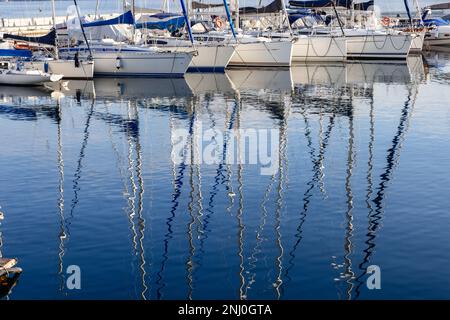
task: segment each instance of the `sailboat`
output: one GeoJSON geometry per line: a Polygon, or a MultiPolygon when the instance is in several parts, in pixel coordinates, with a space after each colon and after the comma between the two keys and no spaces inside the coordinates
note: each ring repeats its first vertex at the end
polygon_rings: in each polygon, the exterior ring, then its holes
{"type": "MultiPolygon", "coordinates": [[[[316,33],[329,34],[336,36],[345,36],[347,45],[347,58],[352,59],[406,59],[409,53],[413,39],[413,35],[397,31],[377,28],[376,21],[373,16],[371,17],[374,22],[373,28],[355,28],[351,20],[351,28],[346,27],[337,12],[336,7],[343,7],[353,12],[355,11],[355,5],[353,1],[341,0],[337,1],[325,0],[315,0],[303,1],[291,0],[289,3],[291,7],[300,8],[333,8],[335,19],[340,27],[335,30],[330,28],[327,24],[315,29],[316,33]]],[[[370,11],[371,6],[373,6],[373,0],[366,3],[359,3],[357,9],[361,12],[370,11]]]]}
{"type": "Polygon", "coordinates": [[[107,20],[98,20],[90,22],[80,21],[83,19],[72,19],[67,22],[67,26],[70,34],[71,29],[81,29],[85,44],[77,46],[60,48],[60,54],[66,56],[78,55],[83,58],[91,56],[95,63],[94,70],[94,75],[113,76],[135,76],[170,77],[183,77],[191,62],[195,52],[193,49],[188,52],[176,52],[156,47],[150,47],[142,45],[134,44],[134,17],[133,10],[126,12],[118,17],[107,20]],[[88,40],[84,31],[86,29],[122,24],[133,25],[133,38],[130,44],[123,41],[116,41],[112,39],[88,40]]]}
{"type": "MultiPolygon", "coordinates": [[[[280,0],[275,0],[272,5],[261,8],[239,8],[239,0],[234,0],[234,8],[236,8],[234,15],[234,22],[226,0],[220,5],[224,7],[226,12],[231,34],[225,24],[219,19],[214,21],[214,27],[208,26],[203,32],[193,32],[193,36],[194,40],[202,42],[203,41],[219,43],[231,43],[236,44],[235,52],[227,66],[234,67],[290,67],[292,58],[293,42],[291,39],[277,38],[273,38],[262,35],[257,35],[245,32],[239,28],[239,17],[251,12],[252,14],[256,12],[261,13],[278,13],[282,10],[280,6],[280,0]]],[[[209,9],[220,6],[218,4],[208,5],[196,1],[192,1],[191,6],[194,12],[193,15],[205,15],[205,9],[209,9]]]]}
{"type": "Polygon", "coordinates": [[[143,34],[145,43],[151,46],[158,46],[164,49],[176,52],[188,52],[193,50],[193,45],[195,45],[195,49],[197,53],[193,58],[188,70],[191,72],[224,72],[224,71],[235,52],[235,45],[230,43],[217,43],[205,41],[198,41],[192,42],[182,37],[177,37],[164,35],[160,35],[152,31],[156,29],[160,32],[160,30],[172,31],[172,34],[186,25],[186,29],[190,27],[187,23],[183,16],[169,13],[158,13],[150,15],[141,15],[136,26],[143,34]]]}
{"type": "MultiPolygon", "coordinates": [[[[278,10],[279,17],[282,21],[279,27],[274,31],[272,26],[268,28],[270,30],[262,32],[258,30],[256,32],[273,39],[278,38],[291,39],[293,43],[292,62],[326,62],[345,61],[347,54],[346,38],[340,35],[318,34],[315,33],[313,28],[309,34],[300,34],[291,27],[296,24],[299,19],[305,25],[307,25],[306,18],[318,18],[311,12],[300,10],[292,10],[288,11],[283,0],[276,0],[261,9],[248,8],[244,11],[246,19],[255,19],[264,18],[264,15],[267,11],[271,13],[274,9],[278,10]]],[[[270,15],[267,19],[270,24],[270,15]]]]}
{"type": "Polygon", "coordinates": [[[46,35],[38,37],[30,37],[7,34],[3,35],[4,39],[10,39],[22,41],[29,43],[35,43],[40,45],[49,46],[54,49],[54,57],[48,58],[44,56],[38,57],[33,60],[24,64],[25,69],[31,69],[38,70],[45,73],[51,73],[60,74],[67,79],[89,79],[93,78],[94,66],[94,62],[89,59],[81,59],[77,56],[73,57],[66,57],[66,59],[60,59],[58,49],[58,44],[56,22],[55,0],[52,0],[52,15],[53,29],[46,35]]]}
{"type": "Polygon", "coordinates": [[[19,59],[29,59],[32,55],[32,51],[28,50],[0,49],[0,56],[8,58],[10,60],[0,61],[0,84],[9,85],[21,85],[25,86],[32,85],[40,85],[52,81],[52,82],[59,81],[63,76],[61,75],[48,73],[35,69],[27,69],[23,68],[24,62],[19,59]]]}

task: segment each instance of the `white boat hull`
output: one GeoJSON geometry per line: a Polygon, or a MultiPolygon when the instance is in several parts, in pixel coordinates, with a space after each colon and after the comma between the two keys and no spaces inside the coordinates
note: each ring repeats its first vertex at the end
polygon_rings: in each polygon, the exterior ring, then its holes
{"type": "MultiPolygon", "coordinates": [[[[194,48],[197,50],[197,55],[194,55],[187,71],[190,72],[223,72],[228,65],[231,59],[235,52],[235,46],[229,45],[198,45],[194,48]]],[[[163,48],[176,52],[190,52],[194,50],[193,46],[187,47],[180,46],[178,47],[168,47],[164,46],[163,48]]]]}
{"type": "Polygon", "coordinates": [[[113,76],[150,76],[173,77],[182,77],[186,72],[192,59],[192,54],[179,52],[177,53],[164,52],[160,53],[144,53],[138,52],[128,53],[104,53],[94,52],[93,57],[95,63],[94,72],[96,75],[113,76]]]}
{"type": "MultiPolygon", "coordinates": [[[[119,77],[123,76],[162,77],[183,77],[187,70],[193,58],[193,51],[189,52],[178,52],[162,51],[138,48],[124,48],[109,46],[92,48],[92,54],[94,62],[94,75],[101,76],[114,76],[119,77]]],[[[67,50],[61,49],[59,54],[73,55],[78,49],[71,49],[67,50]]],[[[80,51],[80,55],[84,60],[88,55],[88,51],[84,49],[80,51]]]]}
{"type": "Polygon", "coordinates": [[[0,84],[13,85],[20,85],[27,86],[40,85],[46,82],[55,81],[61,80],[62,76],[58,75],[53,75],[35,70],[33,71],[22,71],[4,70],[0,72],[0,84]]]}
{"type": "Polygon", "coordinates": [[[405,34],[397,34],[393,35],[383,34],[368,34],[366,35],[353,35],[347,36],[347,57],[353,59],[406,59],[410,50],[412,41],[411,35],[405,34]]]}
{"type": "Polygon", "coordinates": [[[450,35],[449,37],[445,37],[444,36],[440,37],[431,37],[425,38],[424,43],[426,47],[435,46],[450,46],[450,35]]]}
{"type": "Polygon", "coordinates": [[[46,72],[63,75],[63,78],[68,79],[92,79],[94,75],[94,61],[80,61],[78,67],[75,66],[75,60],[51,60],[46,62],[42,61],[35,61],[27,63],[30,67],[41,71],[46,72]],[[47,62],[48,67],[44,66],[47,62]]]}
{"type": "Polygon", "coordinates": [[[297,38],[293,45],[292,62],[329,62],[342,61],[346,60],[347,54],[347,43],[345,37],[317,36],[305,36],[297,38]]]}
{"type": "Polygon", "coordinates": [[[290,41],[268,41],[266,42],[263,41],[259,42],[238,43],[234,54],[230,61],[229,66],[252,67],[287,67],[291,66],[293,43],[290,41]]]}
{"type": "Polygon", "coordinates": [[[426,47],[435,46],[450,46],[450,26],[439,26],[435,29],[431,30],[426,34],[425,39],[425,45],[426,47]]]}
{"type": "Polygon", "coordinates": [[[425,32],[419,32],[421,33],[416,33],[412,35],[412,41],[410,51],[410,53],[417,53],[422,51],[423,49],[424,44],[425,32]]]}

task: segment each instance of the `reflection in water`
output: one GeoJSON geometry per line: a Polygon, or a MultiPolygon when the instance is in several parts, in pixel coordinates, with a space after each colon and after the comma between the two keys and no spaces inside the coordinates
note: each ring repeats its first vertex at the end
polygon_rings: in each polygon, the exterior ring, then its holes
{"type": "MultiPolygon", "coordinates": [[[[347,196],[346,227],[344,249],[345,253],[343,266],[344,270],[340,275],[341,279],[345,280],[346,284],[345,297],[347,300],[351,300],[351,294],[353,287],[354,273],[352,269],[352,264],[351,255],[353,252],[353,245],[352,241],[354,225],[353,224],[353,212],[354,206],[353,202],[354,198],[352,189],[351,180],[353,172],[355,154],[354,156],[354,122],[353,111],[349,111],[352,112],[348,115],[349,125],[348,151],[347,164],[347,172],[345,182],[345,187],[347,196]]],[[[339,291],[339,296],[341,299],[342,295],[339,291]]]]}
{"type": "MultiPolygon", "coordinates": [[[[80,182],[89,190],[89,181],[81,178],[87,164],[86,152],[89,138],[95,139],[96,147],[103,147],[100,127],[104,125],[112,164],[117,167],[121,195],[118,201],[125,209],[126,251],[131,259],[127,269],[134,277],[134,284],[115,284],[122,289],[132,288],[139,299],[184,297],[188,299],[207,298],[218,295],[238,299],[276,298],[297,298],[296,293],[305,291],[296,288],[302,268],[311,268],[303,258],[312,254],[305,237],[310,236],[316,226],[314,210],[333,210],[335,195],[345,191],[345,201],[338,199],[345,210],[343,217],[325,216],[337,224],[345,223],[334,240],[339,243],[324,254],[314,252],[315,263],[327,264],[331,254],[339,250],[342,261],[334,264],[335,270],[324,267],[327,286],[334,277],[339,299],[358,299],[364,291],[366,271],[375,251],[377,233],[381,225],[388,187],[398,162],[417,94],[410,88],[391,147],[387,151],[386,164],[377,187],[374,178],[376,132],[378,136],[384,132],[375,127],[377,104],[374,97],[375,88],[417,84],[425,79],[422,60],[410,60],[403,64],[348,63],[295,65],[291,70],[231,70],[223,74],[192,74],[183,79],[98,79],[88,82],[69,82],[61,87],[26,93],[20,102],[0,90],[0,121],[7,123],[11,120],[30,121],[37,126],[42,118],[57,124],[57,141],[59,237],[58,272],[60,279],[60,294],[65,295],[64,263],[72,220],[82,197],[80,182]],[[256,174],[259,167],[242,162],[246,157],[245,145],[237,143],[241,137],[240,130],[249,128],[278,129],[277,150],[278,171],[266,177],[256,174]],[[68,159],[63,160],[63,136],[71,137],[73,128],[61,124],[64,113],[64,124],[81,120],[84,124],[72,181],[73,195],[69,210],[65,210],[67,191],[63,189],[68,159]],[[220,162],[213,164],[199,163],[204,147],[199,140],[205,130],[211,130],[216,140],[215,150],[220,162]],[[173,136],[178,128],[186,128],[188,135],[182,146],[182,162],[167,164],[167,158],[174,149],[175,136],[165,137],[168,129],[173,136]],[[364,197],[360,199],[357,192],[360,175],[356,163],[356,153],[367,140],[368,151],[367,169],[364,165],[364,197]],[[369,137],[359,137],[359,120],[365,116],[359,104],[370,101],[368,113],[369,137]],[[146,197],[153,192],[146,174],[149,169],[157,184],[158,201],[145,202],[146,197]],[[368,216],[362,223],[367,230],[363,239],[357,237],[357,217],[368,216]],[[85,111],[65,105],[78,101],[80,105],[95,97],[85,111]],[[150,121],[155,127],[151,137],[141,136],[150,121]],[[50,101],[56,97],[51,90],[58,93],[58,108],[51,107],[50,101]],[[241,160],[237,165],[226,161],[236,156],[241,160]],[[342,179],[334,175],[337,169],[344,171],[342,179]],[[298,212],[289,212],[288,208],[298,207],[298,212]],[[300,139],[293,140],[292,136],[299,132],[300,139]],[[294,175],[300,167],[303,172],[300,176],[294,175]],[[150,208],[152,216],[146,216],[146,210],[150,208]],[[303,264],[299,266],[300,248],[303,264]],[[217,283],[210,283],[212,279],[222,279],[217,283]],[[146,138],[158,142],[148,144],[146,138]],[[153,166],[145,167],[148,160],[153,166]]],[[[64,148],[74,148],[68,137],[64,148]]],[[[72,232],[83,233],[74,223],[72,232]]],[[[124,250],[119,243],[117,250],[124,250]]]]}
{"type": "MultiPolygon", "coordinates": [[[[403,143],[407,132],[409,128],[410,121],[418,92],[416,87],[413,95],[410,88],[408,88],[408,95],[401,113],[400,120],[397,131],[392,140],[392,146],[387,150],[385,171],[380,176],[380,180],[375,197],[372,201],[375,207],[368,203],[369,215],[369,220],[366,243],[367,247],[365,248],[363,260],[360,265],[361,274],[358,278],[359,282],[356,292],[356,299],[360,294],[360,289],[362,284],[360,279],[364,276],[371,257],[375,250],[376,244],[375,245],[376,234],[379,229],[383,215],[384,200],[386,196],[386,190],[388,185],[392,178],[393,171],[398,164],[403,143]]],[[[367,198],[371,197],[373,184],[371,174],[372,165],[369,161],[368,184],[368,189],[367,198]]],[[[372,143],[373,127],[373,120],[371,117],[371,143],[372,143]]],[[[369,159],[372,160],[371,149],[370,150],[369,159]]],[[[372,144],[368,145],[372,149],[372,144]]]]}
{"type": "Polygon", "coordinates": [[[57,160],[59,176],[59,197],[57,202],[60,222],[59,220],[60,225],[59,242],[58,265],[58,274],[60,278],[60,285],[59,290],[63,292],[65,285],[65,278],[64,276],[65,272],[64,267],[63,260],[65,253],[65,242],[67,238],[67,230],[66,219],[64,209],[64,164],[62,146],[62,139],[61,122],[62,118],[60,102],[58,100],[58,104],[57,108],[59,113],[59,117],[60,121],[58,121],[57,126],[57,160]]]}
{"type": "MultiPolygon", "coordinates": [[[[172,194],[171,206],[170,214],[166,221],[167,228],[167,232],[164,237],[164,249],[160,269],[157,274],[157,278],[156,283],[158,285],[157,292],[157,299],[163,299],[163,290],[166,285],[163,278],[166,265],[169,258],[169,247],[170,241],[173,237],[173,227],[172,225],[176,216],[176,212],[180,204],[179,199],[181,195],[181,190],[183,185],[184,173],[187,166],[187,157],[189,145],[187,140],[187,143],[183,147],[183,158],[180,165],[173,184],[174,186],[174,190],[172,194]]],[[[192,137],[194,129],[195,120],[196,114],[196,109],[192,107],[189,111],[190,115],[188,131],[189,137],[192,137]]]]}
{"type": "Polygon", "coordinates": [[[283,269],[283,264],[284,248],[282,243],[281,222],[282,218],[281,215],[284,204],[284,192],[286,192],[286,185],[288,172],[287,145],[288,141],[287,136],[288,124],[288,120],[290,113],[290,101],[284,101],[283,106],[283,116],[280,122],[279,147],[278,180],[276,206],[275,211],[275,224],[276,244],[279,254],[276,258],[275,264],[277,269],[276,278],[273,284],[274,290],[275,288],[276,299],[280,299],[282,295],[281,287],[283,283],[282,277],[283,269]]]}

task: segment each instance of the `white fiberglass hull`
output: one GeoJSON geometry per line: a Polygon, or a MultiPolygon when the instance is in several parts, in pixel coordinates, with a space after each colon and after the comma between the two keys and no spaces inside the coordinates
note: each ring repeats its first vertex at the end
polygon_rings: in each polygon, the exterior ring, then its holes
{"type": "Polygon", "coordinates": [[[51,60],[49,61],[37,61],[29,62],[28,65],[33,68],[39,70],[43,72],[48,71],[49,73],[60,74],[66,79],[92,79],[94,75],[94,61],[80,61],[77,67],[74,60],[51,60]],[[48,67],[44,66],[47,62],[48,67]]]}
{"type": "Polygon", "coordinates": [[[347,36],[347,57],[353,59],[406,59],[410,50],[412,39],[411,35],[405,34],[368,34],[364,35],[351,35],[347,36]]]}
{"type": "MultiPolygon", "coordinates": [[[[103,76],[121,76],[174,77],[183,77],[187,70],[193,58],[193,51],[189,52],[175,52],[155,50],[149,48],[114,46],[91,46],[92,56],[94,63],[94,75],[103,76]]],[[[77,48],[66,49],[60,49],[60,54],[72,55],[79,50],[77,48]]],[[[84,48],[78,52],[83,59],[88,56],[88,51],[84,48]]]]}
{"type": "Polygon", "coordinates": [[[424,45],[427,47],[434,46],[450,46],[450,36],[445,37],[443,34],[442,36],[436,37],[432,36],[428,37],[426,37],[424,41],[424,45]]]}
{"type": "Polygon", "coordinates": [[[287,67],[291,66],[293,43],[290,41],[259,41],[255,42],[240,43],[236,46],[236,50],[230,61],[229,66],[252,67],[287,67]]]}
{"type": "Polygon", "coordinates": [[[22,85],[27,86],[40,85],[46,82],[54,81],[58,81],[63,77],[60,75],[53,75],[35,70],[31,71],[22,71],[4,70],[0,72],[0,84],[13,85],[22,85]]]}
{"type": "MultiPolygon", "coordinates": [[[[231,45],[196,45],[195,50],[197,51],[197,55],[194,55],[187,71],[190,72],[223,72],[228,65],[231,59],[235,52],[235,46],[231,45]]],[[[185,47],[181,46],[177,47],[168,47],[164,46],[163,48],[165,48],[175,52],[190,52],[195,49],[192,47],[185,47]]]]}
{"type": "Polygon", "coordinates": [[[346,60],[347,54],[347,45],[346,38],[342,37],[322,36],[301,36],[294,42],[293,47],[292,61],[297,62],[333,62],[346,60]]]}
{"type": "Polygon", "coordinates": [[[97,75],[112,76],[150,76],[173,77],[182,77],[186,72],[192,59],[192,54],[179,52],[178,53],[166,52],[157,53],[135,52],[110,53],[94,52],[93,57],[95,63],[94,72],[97,75]]]}
{"type": "Polygon", "coordinates": [[[424,42],[427,47],[432,46],[450,46],[450,26],[446,25],[442,26],[438,26],[434,29],[431,30],[427,32],[424,42]]]}
{"type": "Polygon", "coordinates": [[[421,33],[416,33],[412,34],[413,39],[412,40],[410,51],[410,53],[412,52],[417,53],[422,51],[423,49],[424,44],[425,32],[419,32],[421,33]]]}

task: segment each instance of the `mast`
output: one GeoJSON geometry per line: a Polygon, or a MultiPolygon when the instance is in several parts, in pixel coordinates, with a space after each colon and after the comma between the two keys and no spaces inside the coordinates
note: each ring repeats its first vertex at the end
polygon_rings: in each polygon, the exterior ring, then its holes
{"type": "Polygon", "coordinates": [[[334,0],[332,1],[331,1],[333,8],[334,11],[340,28],[343,36],[345,36],[345,33],[343,28],[343,24],[339,16],[338,12],[336,8],[336,4],[335,0],[334,0]]]}
{"type": "Polygon", "coordinates": [[[281,0],[281,1],[283,8],[283,13],[287,22],[288,28],[289,31],[291,35],[293,34],[291,26],[289,21],[289,17],[286,7],[285,1],[283,0],[281,0]]]}
{"type": "Polygon", "coordinates": [[[78,18],[80,22],[80,26],[83,36],[84,39],[86,43],[86,45],[88,49],[90,57],[88,58],[92,58],[92,53],[89,42],[86,36],[83,24],[81,20],[81,17],[78,5],[76,0],[73,0],[75,5],[78,18]]]}
{"type": "MultiPolygon", "coordinates": [[[[135,22],[135,0],[132,0],[131,5],[131,7],[132,15],[135,22]]],[[[133,38],[132,42],[134,43],[135,35],[135,24],[133,21],[132,30],[133,38]]]]}
{"type": "Polygon", "coordinates": [[[408,1],[406,0],[404,0],[404,3],[405,7],[409,20],[411,28],[413,28],[413,21],[410,10],[408,3],[408,1]]]}
{"type": "Polygon", "coordinates": [[[52,13],[53,27],[56,34],[55,35],[55,49],[54,47],[55,53],[55,58],[58,59],[59,59],[58,44],[57,40],[56,25],[56,13],[55,4],[55,0],[53,0],[51,1],[52,5],[52,13]]]}
{"type": "Polygon", "coordinates": [[[235,23],[234,23],[237,28],[239,28],[239,0],[235,0],[234,4],[235,14],[235,23]]]}
{"type": "Polygon", "coordinates": [[[194,39],[192,33],[189,16],[188,17],[188,13],[184,0],[180,0],[180,5],[181,3],[182,10],[186,25],[186,28],[188,32],[189,38],[192,44],[194,44],[194,39]]]}
{"type": "MultiPolygon", "coordinates": [[[[224,6],[226,12],[227,18],[230,24],[230,27],[234,38],[236,41],[236,34],[235,29],[233,23],[232,17],[227,3],[227,0],[223,0],[224,6]]],[[[238,10],[237,11],[238,13],[238,10]]]]}
{"type": "Polygon", "coordinates": [[[97,0],[96,1],[96,7],[95,14],[96,20],[98,18],[99,6],[99,2],[101,1],[97,0]]]}

